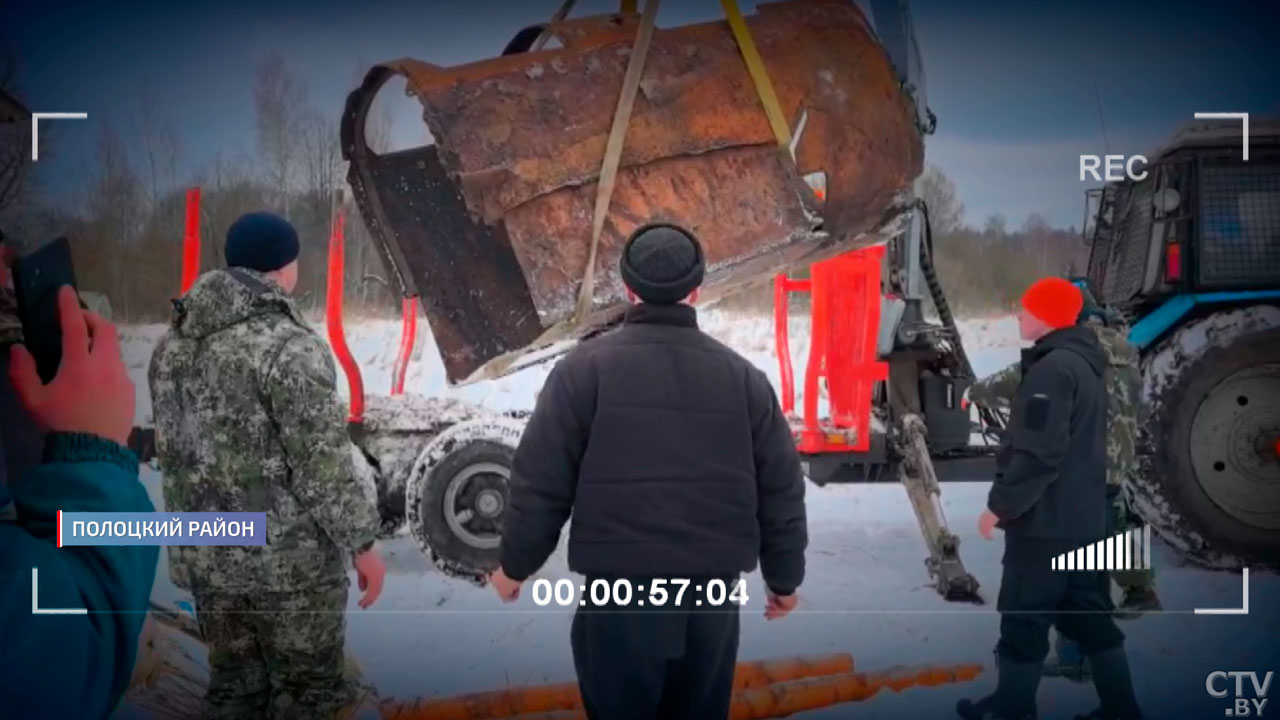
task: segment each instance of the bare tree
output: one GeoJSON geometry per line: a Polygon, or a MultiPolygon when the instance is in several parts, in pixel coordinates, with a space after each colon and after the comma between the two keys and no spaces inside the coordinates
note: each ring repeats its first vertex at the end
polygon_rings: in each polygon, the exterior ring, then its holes
{"type": "MultiPolygon", "coordinates": [[[[390,150],[393,124],[393,117],[385,101],[392,93],[393,86],[400,78],[393,78],[374,99],[367,112],[365,122],[365,142],[374,153],[381,154],[390,150]]],[[[357,61],[352,77],[353,87],[358,87],[363,83],[365,76],[372,64],[362,58],[357,61]]]]}
{"type": "Polygon", "coordinates": [[[1040,213],[1032,212],[1026,219],[1021,230],[1023,249],[1027,254],[1035,253],[1035,266],[1040,274],[1047,274],[1050,264],[1050,249],[1054,239],[1054,231],[1044,216],[1040,213]]]}
{"type": "Polygon", "coordinates": [[[988,216],[985,222],[983,233],[987,236],[999,239],[1004,237],[1007,233],[1007,217],[999,212],[988,216]]]}
{"type": "Polygon", "coordinates": [[[108,121],[104,120],[100,123],[95,157],[97,170],[90,179],[86,208],[89,217],[103,233],[119,242],[126,242],[134,237],[139,228],[144,197],[142,185],[131,164],[123,142],[108,121]]]}
{"type": "Polygon", "coordinates": [[[921,196],[928,208],[932,228],[935,234],[943,235],[952,233],[959,229],[964,217],[965,207],[958,197],[955,185],[940,168],[931,164],[921,178],[922,184],[921,196]]]}
{"type": "Polygon", "coordinates": [[[139,116],[137,122],[143,166],[146,176],[148,206],[151,212],[156,211],[164,194],[176,186],[180,151],[179,139],[172,123],[156,104],[151,88],[147,85],[141,92],[139,102],[139,116]]]}
{"type": "Polygon", "coordinates": [[[379,154],[384,153],[390,150],[392,133],[392,116],[384,106],[379,105],[375,102],[366,117],[365,131],[367,144],[372,151],[379,154]]]}
{"type": "Polygon", "coordinates": [[[214,158],[209,168],[198,176],[198,184],[202,189],[200,224],[201,248],[201,267],[217,267],[223,265],[223,253],[226,231],[235,220],[245,213],[262,209],[267,189],[254,181],[251,160],[243,157],[228,157],[220,153],[214,158]]]}
{"type": "Polygon", "coordinates": [[[277,194],[277,201],[283,211],[288,214],[289,196],[295,180],[299,150],[299,138],[305,122],[304,108],[307,98],[307,90],[304,83],[292,74],[281,57],[271,53],[260,62],[255,73],[253,92],[259,149],[265,164],[268,183],[277,194]]]}
{"type": "Polygon", "coordinates": [[[104,120],[100,123],[95,158],[95,165],[88,182],[85,207],[88,227],[82,238],[77,260],[77,270],[84,267],[99,277],[97,287],[113,298],[113,307],[122,310],[122,319],[129,321],[131,308],[129,286],[135,279],[135,240],[139,237],[144,217],[145,195],[142,185],[131,164],[125,146],[108,121],[104,120]]]}
{"type": "Polygon", "coordinates": [[[341,181],[341,158],[337,128],[328,123],[322,115],[313,111],[307,113],[302,122],[302,131],[299,136],[301,162],[304,172],[304,188],[309,200],[319,209],[328,207],[334,192],[341,181]]]}

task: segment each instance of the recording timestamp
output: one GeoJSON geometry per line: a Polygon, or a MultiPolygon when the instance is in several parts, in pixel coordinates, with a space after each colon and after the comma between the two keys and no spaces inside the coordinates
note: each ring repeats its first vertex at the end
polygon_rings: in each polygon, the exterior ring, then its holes
{"type": "Polygon", "coordinates": [[[532,585],[531,599],[537,606],[584,607],[667,607],[674,608],[735,606],[745,606],[749,600],[744,579],[712,579],[696,582],[689,579],[676,578],[672,579],[655,579],[640,583],[625,579],[593,579],[588,583],[578,583],[570,579],[537,579],[532,585]]]}

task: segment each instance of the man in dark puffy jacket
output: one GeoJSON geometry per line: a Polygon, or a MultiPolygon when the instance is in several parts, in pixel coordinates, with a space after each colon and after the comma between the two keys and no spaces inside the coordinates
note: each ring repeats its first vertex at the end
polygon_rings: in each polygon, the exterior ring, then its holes
{"type": "Polygon", "coordinates": [[[512,463],[510,505],[504,519],[500,568],[491,579],[504,601],[517,599],[521,583],[539,569],[556,547],[561,528],[572,513],[568,567],[586,576],[584,602],[574,620],[571,641],[584,706],[591,720],[718,719],[728,715],[739,634],[738,606],[750,600],[739,576],[759,564],[766,587],[766,618],[782,617],[796,605],[795,591],[803,579],[807,537],[803,477],[790,428],[767,378],[743,358],[700,331],[692,303],[705,272],[702,251],[696,240],[676,227],[652,225],[635,233],[621,255],[621,274],[633,302],[620,329],[583,342],[559,362],[548,378],[512,463]],[[632,588],[631,602],[613,592],[600,606],[592,589],[617,583],[632,588]]]}
{"type": "Polygon", "coordinates": [[[1121,631],[1113,623],[1108,574],[1097,570],[1057,570],[1052,567],[1053,558],[1104,538],[1108,530],[1106,429],[1108,408],[1103,377],[1108,361],[1093,331],[1076,323],[1084,302],[1080,290],[1065,279],[1051,277],[1038,280],[1024,293],[1019,321],[1022,338],[1036,343],[1023,354],[1023,378],[1014,397],[1008,428],[997,456],[997,473],[979,529],[989,539],[995,526],[1005,530],[1004,567],[998,605],[1001,616],[998,687],[993,695],[976,702],[960,701],[957,711],[968,720],[1030,720],[1036,717],[1035,697],[1049,645],[1050,626],[1080,645],[1090,662],[1102,706],[1088,717],[1103,720],[1138,720],[1141,716],[1134,694],[1121,631]]]}

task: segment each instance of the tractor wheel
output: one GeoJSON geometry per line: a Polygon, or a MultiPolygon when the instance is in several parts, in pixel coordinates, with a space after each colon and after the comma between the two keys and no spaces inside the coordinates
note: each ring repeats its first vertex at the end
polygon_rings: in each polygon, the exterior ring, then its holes
{"type": "Polygon", "coordinates": [[[1280,557],[1280,308],[1263,305],[1218,313],[1186,324],[1143,359],[1146,399],[1150,414],[1142,435],[1143,475],[1135,484],[1135,504],[1142,517],[1188,558],[1205,565],[1234,568],[1251,564],[1274,565],[1280,557]]]}
{"type": "Polygon", "coordinates": [[[488,574],[497,567],[502,517],[507,505],[511,462],[524,424],[506,417],[487,417],[468,420],[451,426],[432,439],[420,453],[409,476],[406,491],[406,513],[410,530],[421,549],[447,575],[483,584],[488,574]]]}

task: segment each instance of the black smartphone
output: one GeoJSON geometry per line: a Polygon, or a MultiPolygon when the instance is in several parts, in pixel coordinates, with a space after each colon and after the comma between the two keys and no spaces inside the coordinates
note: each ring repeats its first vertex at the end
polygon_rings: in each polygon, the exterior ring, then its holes
{"type": "Polygon", "coordinates": [[[44,383],[49,383],[57,373],[62,353],[62,335],[57,298],[59,289],[64,286],[76,287],[69,242],[65,237],[59,237],[31,253],[16,260],[13,269],[14,288],[24,337],[24,344],[34,357],[39,375],[44,383]]]}

